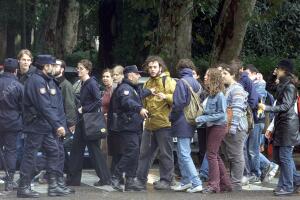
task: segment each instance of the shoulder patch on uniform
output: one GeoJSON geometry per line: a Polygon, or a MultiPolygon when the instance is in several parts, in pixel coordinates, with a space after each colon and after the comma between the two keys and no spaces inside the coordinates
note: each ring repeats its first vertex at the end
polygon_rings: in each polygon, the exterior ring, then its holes
{"type": "Polygon", "coordinates": [[[52,95],[56,95],[56,89],[50,89],[50,94],[52,95]]]}
{"type": "Polygon", "coordinates": [[[124,90],[124,95],[129,95],[129,90],[124,90]]]}
{"type": "Polygon", "coordinates": [[[46,92],[46,88],[41,88],[39,89],[41,94],[45,94],[46,92]]]}

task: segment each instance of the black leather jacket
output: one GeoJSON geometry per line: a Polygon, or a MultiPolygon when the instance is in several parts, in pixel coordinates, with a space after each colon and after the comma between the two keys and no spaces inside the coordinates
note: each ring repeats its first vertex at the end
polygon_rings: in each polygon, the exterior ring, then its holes
{"type": "Polygon", "coordinates": [[[273,112],[276,114],[275,119],[273,137],[273,146],[294,146],[298,144],[300,140],[299,131],[299,120],[298,115],[295,111],[294,106],[296,101],[297,95],[297,90],[295,86],[291,81],[291,77],[287,76],[288,77],[281,78],[276,93],[276,97],[277,101],[275,106],[266,106],[266,111],[273,112]]]}

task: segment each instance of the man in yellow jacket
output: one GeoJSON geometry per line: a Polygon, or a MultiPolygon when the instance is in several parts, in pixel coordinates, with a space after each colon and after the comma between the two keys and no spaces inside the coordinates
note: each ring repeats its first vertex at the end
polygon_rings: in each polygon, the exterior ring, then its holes
{"type": "Polygon", "coordinates": [[[159,150],[159,160],[160,180],[154,183],[154,188],[158,190],[165,190],[170,189],[170,185],[173,178],[174,170],[173,147],[173,142],[171,134],[171,124],[169,120],[169,115],[171,108],[173,95],[176,85],[176,81],[170,77],[165,64],[162,58],[158,56],[149,56],[146,60],[144,65],[151,78],[144,84],[144,88],[149,88],[147,89],[155,88],[154,95],[148,96],[143,100],[144,108],[149,111],[149,116],[146,120],[141,145],[137,173],[137,183],[142,189],[146,189],[147,178],[152,161],[158,150],[159,150]]]}

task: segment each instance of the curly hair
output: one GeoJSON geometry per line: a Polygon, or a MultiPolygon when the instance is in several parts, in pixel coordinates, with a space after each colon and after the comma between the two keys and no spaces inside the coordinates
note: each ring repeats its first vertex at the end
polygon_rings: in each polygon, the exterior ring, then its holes
{"type": "Polygon", "coordinates": [[[166,71],[167,69],[166,65],[164,61],[160,56],[155,55],[151,55],[147,57],[143,65],[142,65],[145,71],[149,70],[148,69],[148,66],[150,62],[156,62],[154,61],[158,62],[158,63],[162,70],[162,72],[166,71]]]}
{"type": "Polygon", "coordinates": [[[209,68],[208,73],[208,81],[207,86],[209,95],[212,96],[213,96],[219,93],[224,91],[224,84],[221,71],[216,68],[209,68]]]}

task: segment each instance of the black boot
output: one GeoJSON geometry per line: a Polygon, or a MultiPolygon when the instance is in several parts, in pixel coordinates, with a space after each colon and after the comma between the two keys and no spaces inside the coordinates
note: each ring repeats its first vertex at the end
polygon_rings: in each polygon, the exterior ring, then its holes
{"type": "Polygon", "coordinates": [[[121,181],[122,180],[118,177],[113,175],[111,179],[111,183],[113,188],[114,189],[120,192],[123,192],[123,188],[122,188],[120,183],[121,181]]]}
{"type": "Polygon", "coordinates": [[[36,191],[31,190],[30,183],[29,179],[24,178],[26,177],[21,176],[20,178],[19,185],[17,192],[17,197],[20,198],[38,198],[40,196],[39,193],[35,192],[36,191]]]}
{"type": "Polygon", "coordinates": [[[136,179],[132,178],[133,177],[128,177],[127,179],[126,177],[125,187],[125,191],[141,191],[146,189],[146,186],[136,179]]]}
{"type": "Polygon", "coordinates": [[[57,176],[57,182],[58,186],[64,190],[67,194],[75,193],[75,190],[71,188],[68,188],[65,183],[64,177],[59,176],[58,178],[57,176]]]}
{"type": "Polygon", "coordinates": [[[64,196],[68,194],[70,193],[68,193],[58,186],[56,175],[52,174],[49,174],[48,179],[48,196],[64,196]]]}
{"type": "Polygon", "coordinates": [[[13,189],[16,189],[18,187],[16,183],[12,180],[14,180],[14,173],[9,173],[9,177],[6,176],[5,179],[5,191],[13,191],[13,189]]]}

